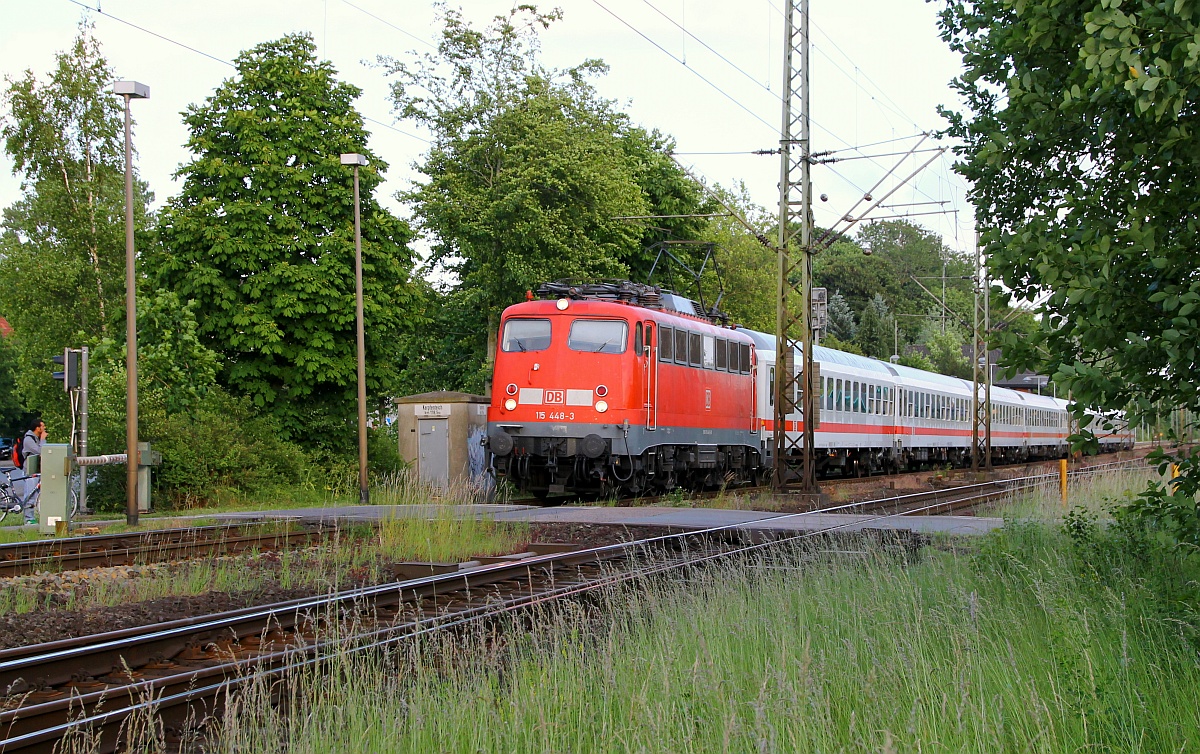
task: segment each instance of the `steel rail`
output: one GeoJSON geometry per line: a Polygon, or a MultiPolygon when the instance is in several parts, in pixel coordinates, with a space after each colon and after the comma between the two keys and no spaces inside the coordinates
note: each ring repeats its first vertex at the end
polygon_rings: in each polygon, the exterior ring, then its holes
{"type": "Polygon", "coordinates": [[[235,553],[257,548],[265,550],[280,549],[327,536],[331,532],[322,529],[254,534],[240,534],[245,527],[212,526],[81,537],[0,545],[0,577],[12,577],[47,569],[72,570],[93,567],[158,562],[202,555],[235,553]]]}

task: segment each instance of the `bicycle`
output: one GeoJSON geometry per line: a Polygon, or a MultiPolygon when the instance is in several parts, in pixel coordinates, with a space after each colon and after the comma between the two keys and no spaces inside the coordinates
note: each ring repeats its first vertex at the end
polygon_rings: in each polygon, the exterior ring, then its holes
{"type": "MultiPolygon", "coordinates": [[[[14,479],[10,474],[21,470],[20,469],[0,469],[3,479],[0,483],[0,525],[11,515],[20,515],[27,509],[31,512],[35,521],[40,520],[40,474],[22,476],[14,479]],[[38,481],[23,499],[17,491],[13,483],[27,480],[34,479],[38,481]]],[[[80,483],[79,474],[73,474],[69,481],[68,496],[70,507],[69,517],[73,518],[79,514],[79,491],[80,483]]]]}
{"type": "Polygon", "coordinates": [[[0,483],[0,525],[11,515],[21,516],[27,507],[33,514],[36,521],[40,488],[40,474],[20,476],[15,479],[11,476],[14,471],[22,472],[20,468],[0,469],[4,479],[0,483]],[[23,497],[17,492],[13,483],[23,481],[34,478],[37,482],[29,492],[23,497]]]}

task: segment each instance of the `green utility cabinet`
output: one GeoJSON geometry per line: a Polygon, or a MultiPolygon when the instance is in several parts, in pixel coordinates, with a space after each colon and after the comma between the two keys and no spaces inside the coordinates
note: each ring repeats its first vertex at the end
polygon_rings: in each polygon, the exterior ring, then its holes
{"type": "Polygon", "coordinates": [[[40,462],[40,481],[38,529],[41,534],[55,534],[57,522],[64,522],[64,526],[69,528],[70,519],[69,486],[71,459],[69,444],[46,444],[41,447],[40,462]]]}

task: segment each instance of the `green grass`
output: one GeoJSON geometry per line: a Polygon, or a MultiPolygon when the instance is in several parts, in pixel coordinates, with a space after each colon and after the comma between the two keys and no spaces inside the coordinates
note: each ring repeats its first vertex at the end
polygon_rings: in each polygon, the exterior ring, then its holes
{"type": "Polygon", "coordinates": [[[543,613],[533,634],[523,627],[407,647],[390,656],[345,654],[292,686],[286,715],[276,710],[265,687],[238,694],[226,713],[218,749],[237,752],[405,751],[708,752],[713,751],[936,752],[1191,751],[1200,747],[1200,665],[1197,660],[1200,566],[1195,559],[1118,531],[1084,527],[1073,538],[1051,523],[1018,524],[980,539],[944,543],[913,556],[862,543],[791,552],[784,557],[710,571],[696,582],[610,592],[597,610],[565,605],[543,613]]]}
{"type": "Polygon", "coordinates": [[[1083,510],[1095,515],[1107,515],[1115,505],[1127,504],[1139,491],[1145,489],[1148,480],[1163,480],[1155,469],[1148,468],[1135,468],[1082,475],[1068,479],[1067,506],[1063,505],[1057,472],[1052,480],[1038,489],[1018,496],[1012,500],[985,507],[978,515],[994,515],[1016,520],[1061,521],[1070,510],[1083,510]]]}

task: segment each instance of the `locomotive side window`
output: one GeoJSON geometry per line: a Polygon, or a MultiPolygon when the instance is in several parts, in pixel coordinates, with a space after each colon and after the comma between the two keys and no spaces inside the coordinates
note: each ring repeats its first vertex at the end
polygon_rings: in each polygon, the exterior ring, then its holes
{"type": "Polygon", "coordinates": [[[680,329],[675,329],[675,363],[687,365],[688,361],[688,332],[680,329]]]}
{"type": "Polygon", "coordinates": [[[674,351],[673,346],[673,330],[668,327],[662,327],[660,331],[659,356],[660,361],[669,362],[673,360],[673,355],[674,351]]]}
{"type": "Polygon", "coordinates": [[[626,352],[629,325],[623,320],[603,320],[577,319],[571,323],[567,347],[575,351],[594,353],[618,354],[626,352]]]}
{"type": "Polygon", "coordinates": [[[728,371],[732,373],[739,373],[739,351],[738,344],[734,342],[730,342],[728,345],[728,371]]]}
{"type": "Polygon", "coordinates": [[[715,369],[715,345],[713,336],[703,335],[702,354],[702,363],[704,369],[715,369]]]}
{"type": "Polygon", "coordinates": [[[654,345],[654,324],[651,322],[645,322],[645,340],[644,344],[646,349],[652,349],[654,345]]]}
{"type": "Polygon", "coordinates": [[[692,366],[699,367],[702,365],[702,336],[698,333],[688,333],[689,337],[689,359],[688,363],[692,366]]]}
{"type": "Polygon", "coordinates": [[[717,339],[715,343],[715,369],[722,371],[726,371],[728,362],[727,359],[727,350],[728,342],[723,339],[717,339]]]}
{"type": "Polygon", "coordinates": [[[551,324],[549,320],[537,319],[510,319],[505,323],[501,347],[504,352],[525,352],[546,350],[551,344],[551,324]]]}
{"type": "Polygon", "coordinates": [[[749,374],[751,371],[751,354],[749,344],[742,343],[739,347],[740,356],[739,361],[740,373],[745,374],[749,374]]]}
{"type": "Polygon", "coordinates": [[[635,332],[634,339],[635,355],[639,356],[639,357],[644,355],[642,324],[640,321],[635,324],[635,332]]]}

